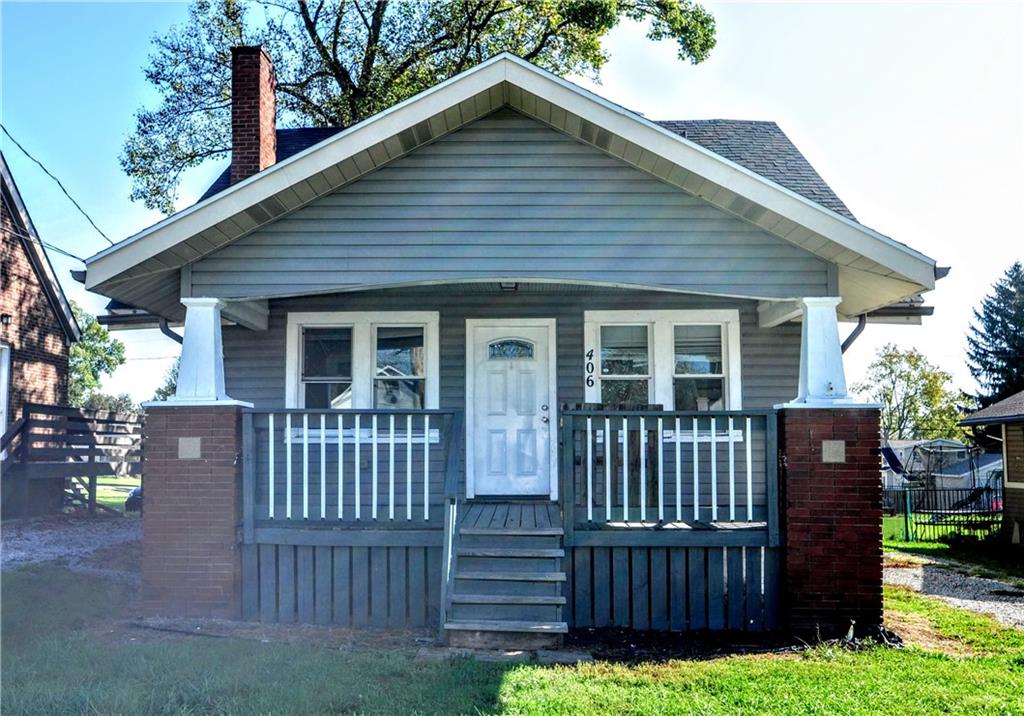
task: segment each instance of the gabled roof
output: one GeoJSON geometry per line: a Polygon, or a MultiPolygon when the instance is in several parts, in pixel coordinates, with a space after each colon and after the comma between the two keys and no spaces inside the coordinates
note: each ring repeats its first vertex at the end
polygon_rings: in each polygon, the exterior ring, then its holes
{"type": "MultiPolygon", "coordinates": [[[[697,144],[852,220],[856,220],[851,212],[776,123],[769,121],[707,119],[703,120],[655,120],[655,123],[697,144]]],[[[277,129],[277,162],[282,161],[342,131],[340,126],[277,129]]],[[[200,203],[230,187],[230,167],[226,167],[200,198],[200,203]]]]}
{"type": "Polygon", "coordinates": [[[835,209],[823,205],[681,135],[506,53],[495,57],[328,138],[88,259],[86,287],[170,318],[179,316],[177,270],[254,230],[430,142],[506,106],[592,146],[739,217],[836,265],[842,313],[856,316],[935,287],[935,261],[859,223],[835,209]]]}
{"type": "Polygon", "coordinates": [[[1024,422],[1024,390],[989,406],[974,413],[966,419],[960,422],[960,425],[991,425],[1024,422]]]}
{"type": "Polygon", "coordinates": [[[22,243],[50,304],[68,340],[72,342],[78,341],[80,337],[80,329],[75,319],[70,305],[57,278],[44,247],[36,230],[4,157],[0,152],[0,190],[2,190],[2,201],[11,213],[17,237],[22,243]]]}

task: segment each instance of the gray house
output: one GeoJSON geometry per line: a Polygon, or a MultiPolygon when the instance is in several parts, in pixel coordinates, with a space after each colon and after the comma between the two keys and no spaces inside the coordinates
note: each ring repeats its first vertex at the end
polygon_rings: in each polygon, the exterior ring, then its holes
{"type": "MultiPolygon", "coordinates": [[[[231,167],[200,202],[89,259],[85,284],[149,317],[186,325],[177,397],[149,414],[166,415],[171,408],[241,407],[240,610],[246,618],[415,626],[440,619],[447,633],[469,639],[500,632],[546,637],[576,626],[620,624],[642,629],[769,628],[777,625],[783,568],[775,406],[832,411],[859,408],[847,395],[837,321],[917,321],[928,312],[918,296],[936,285],[935,261],[859,223],[774,122],[651,121],[510,55],[499,56],[344,130],[275,129],[271,60],[257,47],[235,50],[234,145],[231,167]]],[[[866,459],[877,483],[878,445],[825,445],[824,463],[866,459]]],[[[178,444],[175,460],[204,455],[197,439],[178,444]]],[[[147,467],[147,499],[161,488],[147,467]]]]}

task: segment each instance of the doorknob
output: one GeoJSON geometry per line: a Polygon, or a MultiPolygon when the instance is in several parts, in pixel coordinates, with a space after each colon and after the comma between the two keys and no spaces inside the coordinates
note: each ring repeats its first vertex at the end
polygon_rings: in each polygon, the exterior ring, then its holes
{"type": "Polygon", "coordinates": [[[542,418],[541,416],[541,422],[544,423],[549,423],[549,419],[547,416],[543,416],[542,418]]]}
{"type": "Polygon", "coordinates": [[[549,406],[546,404],[545,404],[541,406],[541,408],[543,411],[547,411],[549,410],[549,406]]]}

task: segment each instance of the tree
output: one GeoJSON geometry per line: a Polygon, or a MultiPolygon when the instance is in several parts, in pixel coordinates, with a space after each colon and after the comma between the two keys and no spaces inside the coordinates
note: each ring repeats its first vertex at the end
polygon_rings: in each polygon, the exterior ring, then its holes
{"type": "Polygon", "coordinates": [[[80,407],[90,410],[105,411],[120,413],[136,413],[140,412],[138,407],[127,393],[115,395],[95,391],[88,394],[83,401],[80,407]]]}
{"type": "Polygon", "coordinates": [[[972,323],[968,336],[968,366],[972,375],[984,389],[978,397],[981,404],[986,406],[1024,390],[1024,266],[1016,261],[993,286],[993,291],[982,300],[980,311],[975,309],[974,314],[977,324],[972,323]]]}
{"type": "Polygon", "coordinates": [[[961,439],[968,433],[957,425],[971,406],[971,396],[950,387],[951,376],[928,361],[922,353],[915,349],[902,351],[894,344],[887,344],[879,352],[874,362],[869,365],[866,379],[853,387],[856,392],[883,406],[881,418],[883,437],[887,439],[929,439],[940,438],[961,439]]]}
{"type": "Polygon", "coordinates": [[[87,396],[99,388],[102,376],[111,374],[125,362],[125,348],[122,342],[111,337],[108,331],[90,314],[85,311],[76,303],[72,302],[72,311],[81,330],[81,340],[71,344],[69,355],[69,374],[68,397],[70,405],[78,407],[82,406],[87,396]]]}
{"type": "Polygon", "coordinates": [[[165,378],[164,383],[154,392],[153,401],[165,401],[175,395],[178,375],[180,364],[180,355],[165,374],[165,378]]]}
{"type": "Polygon", "coordinates": [[[647,22],[649,40],[675,40],[679,58],[696,64],[707,58],[715,43],[715,18],[694,0],[312,0],[194,0],[188,22],[154,38],[155,49],[144,74],[162,98],[158,108],[137,111],[135,132],[126,140],[121,165],[133,180],[132,199],[166,212],[172,211],[181,173],[208,159],[225,155],[230,149],[230,47],[263,44],[274,58],[282,126],[347,126],[395,104],[502,51],[509,51],[559,75],[582,74],[594,76],[608,58],[600,40],[623,19],[647,22]]]}

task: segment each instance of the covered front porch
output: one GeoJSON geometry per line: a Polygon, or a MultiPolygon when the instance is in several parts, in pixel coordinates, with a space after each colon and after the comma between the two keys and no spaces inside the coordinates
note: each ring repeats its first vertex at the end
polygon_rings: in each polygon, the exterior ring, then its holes
{"type": "MultiPolygon", "coordinates": [[[[444,635],[506,630],[548,637],[576,626],[614,625],[645,629],[769,629],[778,623],[779,566],[778,421],[774,407],[743,407],[744,397],[766,390],[755,377],[771,359],[750,351],[775,331],[759,327],[755,302],[625,291],[572,292],[572,303],[550,290],[490,302],[491,319],[460,307],[460,298],[413,292],[290,299],[272,307],[263,353],[282,347],[285,378],[280,397],[241,406],[241,612],[244,618],[382,627],[439,624],[444,635]],[[355,310],[322,311],[325,304],[355,310]]],[[[233,385],[259,398],[241,368],[250,329],[223,326],[219,299],[186,299],[188,313],[178,394],[166,406],[237,405],[233,385]]],[[[798,351],[814,358],[794,366],[776,358],[773,365],[792,374],[803,404],[842,404],[845,399],[835,307],[839,299],[804,299],[798,351]]]]}

